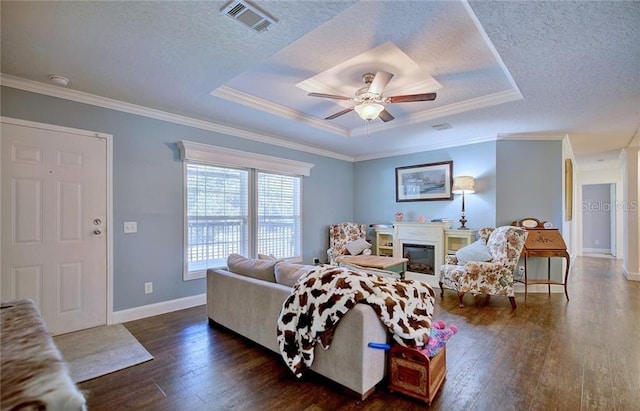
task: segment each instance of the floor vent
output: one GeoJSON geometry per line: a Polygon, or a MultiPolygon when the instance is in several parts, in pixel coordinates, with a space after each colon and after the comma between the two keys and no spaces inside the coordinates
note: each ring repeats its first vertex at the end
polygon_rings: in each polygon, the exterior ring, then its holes
{"type": "Polygon", "coordinates": [[[224,7],[222,8],[221,13],[226,16],[239,23],[244,27],[256,32],[261,33],[269,29],[273,25],[278,23],[277,19],[276,19],[246,0],[237,0],[229,3],[224,7]]]}

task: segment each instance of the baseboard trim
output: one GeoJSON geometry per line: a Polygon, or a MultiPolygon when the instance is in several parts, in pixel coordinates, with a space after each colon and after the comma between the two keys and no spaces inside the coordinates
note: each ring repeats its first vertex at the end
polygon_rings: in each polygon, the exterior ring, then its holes
{"type": "Polygon", "coordinates": [[[112,324],[136,320],[167,313],[206,304],[206,293],[198,295],[142,306],[124,310],[113,312],[111,319],[112,324]]]}
{"type": "Polygon", "coordinates": [[[611,250],[611,249],[588,248],[587,248],[583,248],[582,252],[583,256],[585,254],[607,254],[612,255],[611,250]]]}
{"type": "Polygon", "coordinates": [[[629,272],[623,265],[622,270],[623,274],[627,280],[632,281],[640,281],[640,273],[633,272],[629,272]]]}

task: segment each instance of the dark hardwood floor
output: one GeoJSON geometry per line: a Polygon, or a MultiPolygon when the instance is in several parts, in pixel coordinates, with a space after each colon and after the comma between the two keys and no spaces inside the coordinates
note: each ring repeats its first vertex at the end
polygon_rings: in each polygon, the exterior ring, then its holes
{"type": "MultiPolygon", "coordinates": [[[[526,306],[521,295],[517,295],[518,308],[512,311],[507,298],[493,297],[486,306],[483,297],[465,296],[465,309],[457,308],[457,295],[449,290],[441,301],[438,293],[435,318],[458,326],[459,332],[447,344],[447,379],[429,409],[439,410],[639,410],[640,399],[640,282],[625,281],[617,260],[584,257],[575,260],[569,280],[569,303],[562,293],[544,294],[529,294],[526,306]]],[[[365,402],[348,395],[337,385],[317,375],[308,375],[299,381],[291,375],[278,355],[226,330],[209,328],[203,306],[131,322],[124,324],[155,358],[146,363],[80,384],[80,388],[87,393],[90,410],[389,410],[425,409],[425,405],[415,400],[388,391],[383,383],[365,402]]]]}

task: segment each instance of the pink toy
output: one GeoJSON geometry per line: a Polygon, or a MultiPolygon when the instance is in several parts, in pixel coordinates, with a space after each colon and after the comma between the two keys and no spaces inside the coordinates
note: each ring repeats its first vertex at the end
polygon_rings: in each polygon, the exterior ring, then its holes
{"type": "Polygon", "coordinates": [[[447,341],[450,337],[458,332],[457,326],[452,325],[447,328],[445,324],[442,320],[438,320],[433,323],[427,345],[423,349],[430,358],[434,356],[445,346],[447,341]]]}

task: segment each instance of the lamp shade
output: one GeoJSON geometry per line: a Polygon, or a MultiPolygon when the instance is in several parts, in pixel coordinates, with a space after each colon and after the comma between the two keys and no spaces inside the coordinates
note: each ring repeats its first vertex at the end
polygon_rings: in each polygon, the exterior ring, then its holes
{"type": "Polygon", "coordinates": [[[457,194],[470,193],[474,193],[475,189],[474,178],[470,176],[459,176],[454,178],[453,183],[452,189],[452,193],[457,194]]]}
{"type": "Polygon", "coordinates": [[[354,109],[363,120],[372,120],[378,117],[379,113],[384,110],[384,106],[380,104],[374,103],[362,103],[362,104],[355,106],[354,109]]]}

